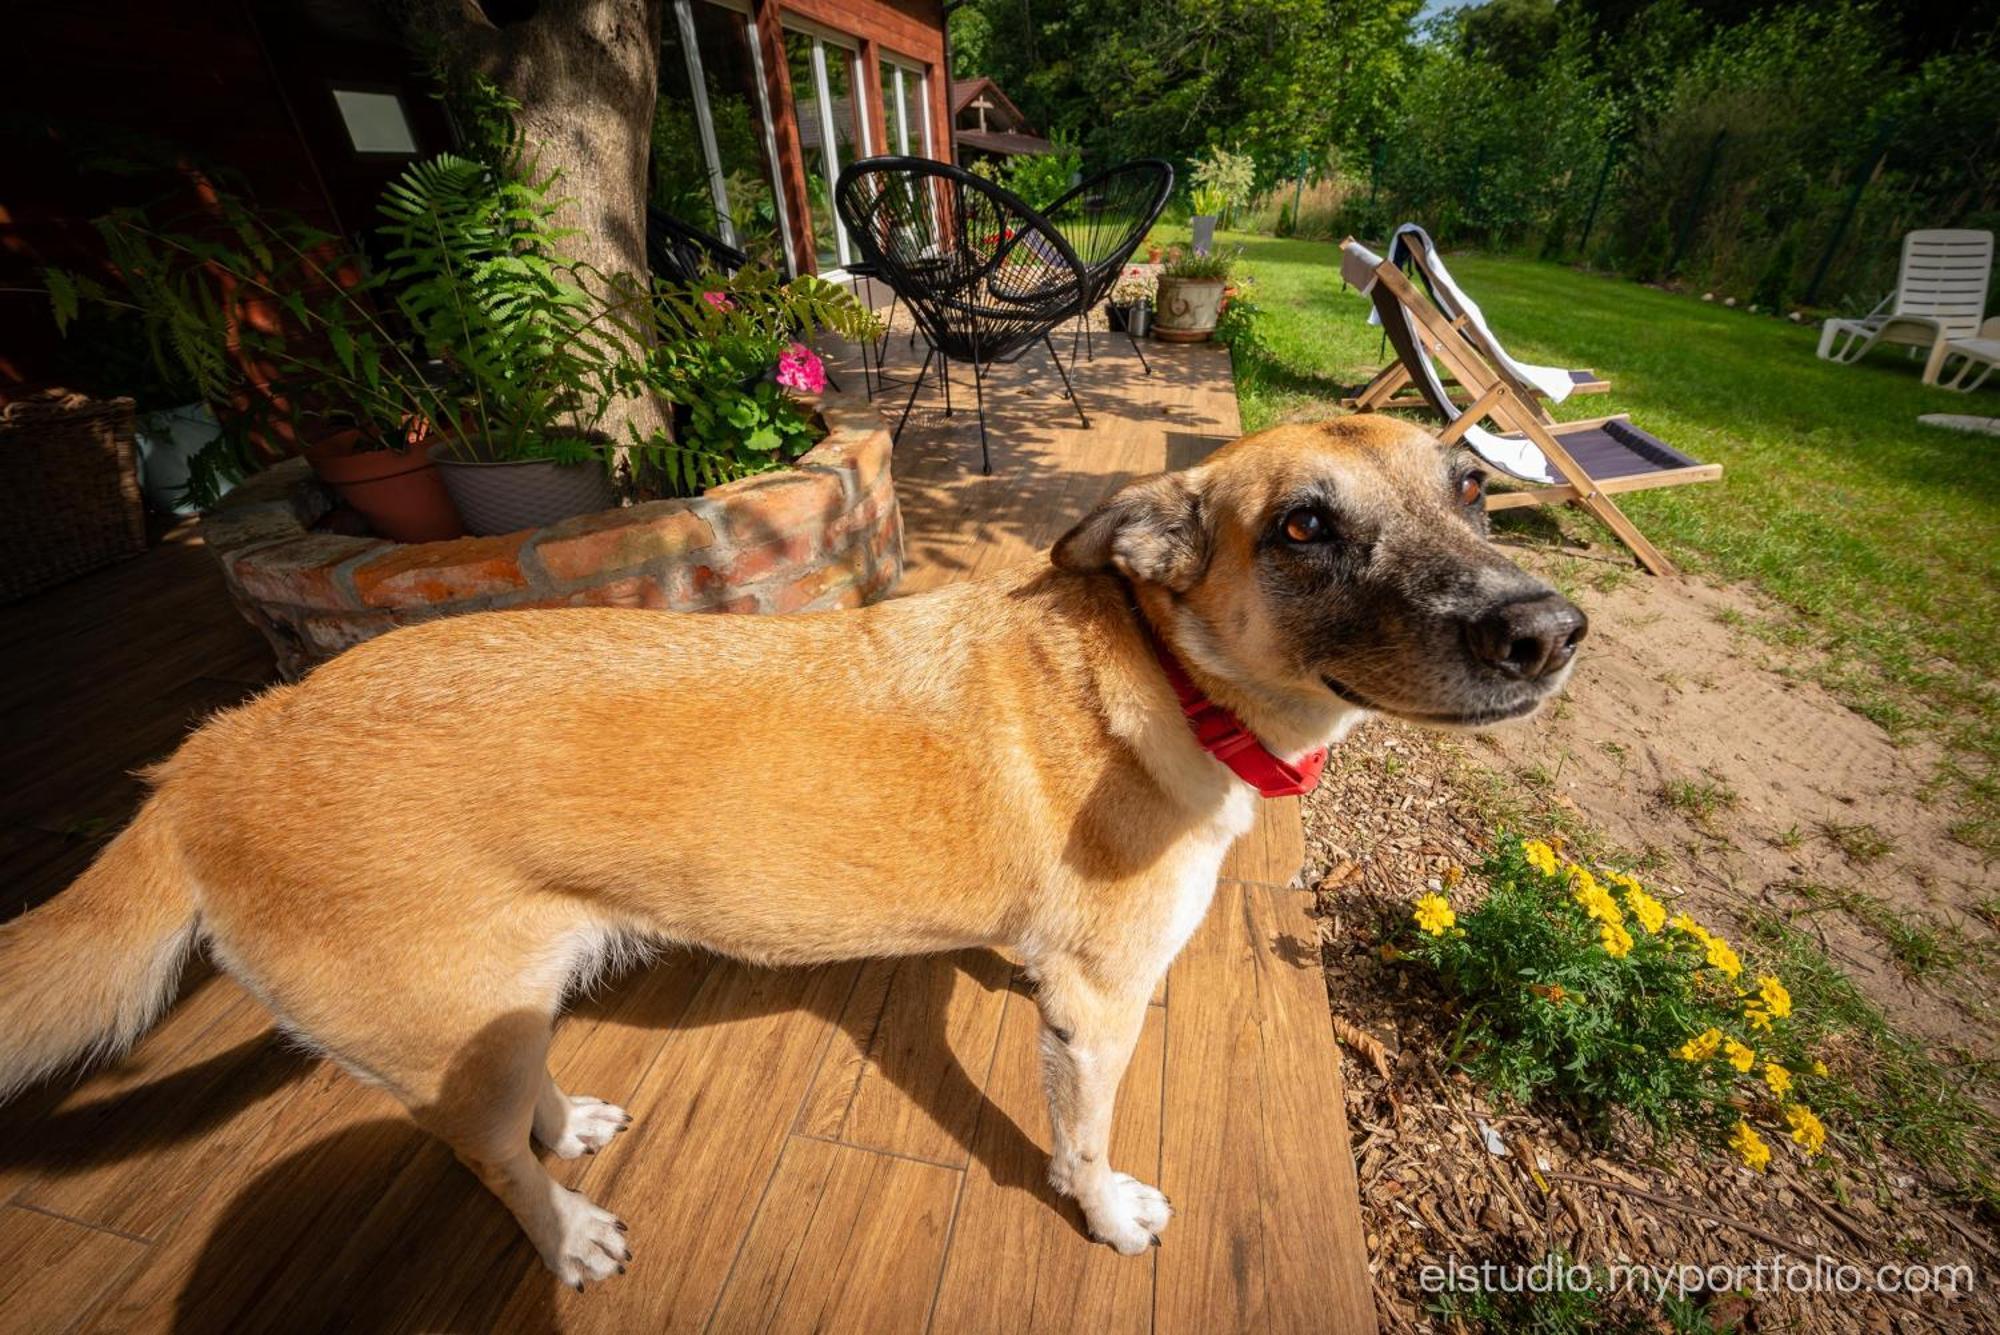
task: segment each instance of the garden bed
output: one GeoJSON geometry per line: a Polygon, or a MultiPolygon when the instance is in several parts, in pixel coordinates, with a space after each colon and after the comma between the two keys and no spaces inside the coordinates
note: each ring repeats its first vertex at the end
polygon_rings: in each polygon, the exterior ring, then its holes
{"type": "Polygon", "coordinates": [[[778,613],[852,607],[878,600],[892,591],[903,570],[901,522],[891,471],[892,440],[871,406],[831,394],[818,405],[828,434],[792,467],[713,488],[698,498],[660,501],[603,511],[547,527],[498,536],[408,545],[319,528],[333,502],[300,459],[276,466],[239,488],[201,522],[204,541],[216,555],[238,607],[273,645],[281,671],[292,678],[354,644],[402,625],[467,612],[514,608],[610,606],[669,610],[778,613]]]}
{"type": "MultiPolygon", "coordinates": [[[[1683,1137],[1661,1142],[1623,1117],[1601,1139],[1555,1108],[1504,1105],[1450,1063],[1457,1014],[1431,969],[1403,955],[1414,901],[1480,864],[1491,850],[1495,825],[1532,820],[1503,790],[1507,781],[1468,758],[1460,742],[1403,725],[1378,721],[1337,749],[1322,784],[1306,802],[1307,884],[1315,887],[1324,968],[1336,1030],[1348,1052],[1343,1072],[1376,1305],[1384,1330],[1447,1331],[1520,1328],[1528,1310],[1518,1295],[1492,1292],[1442,1292],[1445,1266],[1534,1266],[1552,1255],[1596,1269],[1591,1293],[1539,1298],[1534,1311],[1546,1330],[1794,1330],[1819,1332],[1989,1329],[1983,1292],[1900,1294],[1815,1292],[1773,1291],[1739,1293],[1701,1277],[1686,1302],[1612,1293],[1606,1268],[1622,1263],[1652,1266],[1751,1266],[1780,1254],[1801,1265],[1854,1266],[1872,1280],[1880,1266],[1969,1264],[1982,1289],[2000,1253],[1986,1220],[1886,1146],[1877,1165],[1861,1160],[1850,1139],[1811,1164],[1782,1143],[1763,1173],[1683,1137]]],[[[1859,1043],[1835,1050],[1834,1067],[1864,1081],[1873,1054],[1859,1043]]],[[[1478,899],[1470,877],[1450,893],[1461,910],[1478,899]]],[[[1679,906],[1681,887],[1663,878],[1657,889],[1679,906]]],[[[1838,1119],[1833,1130],[1851,1138],[1855,1128],[1838,1119]]]]}

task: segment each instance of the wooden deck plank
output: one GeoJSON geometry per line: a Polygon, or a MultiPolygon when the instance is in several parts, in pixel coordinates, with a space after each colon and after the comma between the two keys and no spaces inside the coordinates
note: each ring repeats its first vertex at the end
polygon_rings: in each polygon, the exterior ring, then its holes
{"type": "Polygon", "coordinates": [[[962,1174],[956,1169],[794,1135],[787,1147],[709,1327],[716,1332],[921,1332],[944,1258],[947,1236],[962,1174]]]}
{"type": "Polygon", "coordinates": [[[1161,1187],[1177,1207],[1174,1244],[1160,1250],[1155,1329],[1162,1332],[1235,1330],[1373,1332],[1375,1319],[1364,1259],[1353,1164],[1313,925],[1298,894],[1224,881],[1208,917],[1174,966],[1167,1046],[1161,1187]]]}
{"type": "Polygon", "coordinates": [[[1290,797],[1263,801],[1257,805],[1255,823],[1231,848],[1225,857],[1220,874],[1225,879],[1249,881],[1281,887],[1291,886],[1303,868],[1305,852],[1299,799],[1290,797]]]}
{"type": "Polygon", "coordinates": [[[59,1335],[73,1329],[92,1303],[122,1280],[145,1257],[146,1243],[18,1206],[0,1207],[0,1323],[7,1330],[38,1335],[59,1335]]]}
{"type": "MultiPolygon", "coordinates": [[[[1041,1076],[1038,1009],[1024,984],[1010,996],[981,1119],[930,1328],[937,1333],[990,1330],[1021,1332],[1146,1332],[1152,1324],[1155,1252],[1128,1258],[1087,1240],[1075,1205],[1057,1197],[1047,1184],[1048,1115],[1041,1076]]],[[[1161,1081],[1170,1011],[1151,1006],[1116,1108],[1112,1141],[1112,1165],[1150,1182],[1158,1177],[1161,1081]]],[[[1168,1228],[1162,1250],[1175,1245],[1178,1220],[1168,1228]]]]}
{"type": "Polygon", "coordinates": [[[1014,964],[991,950],[969,950],[954,955],[870,962],[840,1022],[802,1113],[798,1129],[807,1134],[953,1167],[964,1166],[1014,964]]]}
{"type": "MultiPolygon", "coordinates": [[[[633,1128],[585,1164],[576,1186],[630,1222],[634,1261],[619,1282],[593,1294],[555,1293],[554,1311],[565,1330],[693,1330],[706,1324],[772,1176],[811,1079],[824,1058],[834,1023],[853,991],[858,965],[810,970],[765,970],[719,962],[710,971],[673,1035],[627,1106],[635,1117],[633,1128]]],[[[553,1281],[544,1273],[523,1280],[497,1322],[508,1329],[524,1329],[547,1300],[553,1281]]]]}
{"type": "Polygon", "coordinates": [[[31,1091],[0,1111],[0,1202],[32,1197],[44,1207],[103,1225],[111,1221],[91,1218],[76,1189],[96,1174],[121,1183],[125,1172],[120,1166],[148,1146],[167,1146],[176,1133],[190,1133],[188,1115],[205,1113],[203,1106],[172,1096],[174,1088],[200,1079],[199,1068],[215,1049],[196,1045],[226,1014],[261,1014],[243,990],[230,980],[210,973],[191,979],[159,1025],[132,1054],[73,1083],[58,1080],[31,1091]]]}
{"type": "Polygon", "coordinates": [[[179,1220],[205,1182],[234,1168],[247,1144],[260,1135],[293,1081],[304,1072],[309,1060],[284,1045],[268,1013],[246,997],[219,1016],[198,1039],[149,1080],[129,1083],[122,1094],[84,1105],[53,1120],[72,1139],[64,1170],[51,1170],[18,1194],[16,1201],[135,1236],[154,1239],[179,1220]]]}

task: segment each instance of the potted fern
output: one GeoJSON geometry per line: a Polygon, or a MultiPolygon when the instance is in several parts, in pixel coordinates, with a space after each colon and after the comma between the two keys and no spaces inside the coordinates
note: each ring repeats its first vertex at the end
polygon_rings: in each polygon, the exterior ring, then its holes
{"type": "Polygon", "coordinates": [[[646,383],[635,352],[649,296],[627,285],[599,278],[563,257],[548,180],[512,175],[476,159],[444,155],[412,165],[385,193],[380,234],[389,248],[381,282],[420,344],[444,368],[439,389],[426,414],[433,429],[428,450],[471,533],[486,534],[536,527],[614,505],[617,498],[610,467],[616,443],[599,427],[613,402],[645,391],[646,383]]]}

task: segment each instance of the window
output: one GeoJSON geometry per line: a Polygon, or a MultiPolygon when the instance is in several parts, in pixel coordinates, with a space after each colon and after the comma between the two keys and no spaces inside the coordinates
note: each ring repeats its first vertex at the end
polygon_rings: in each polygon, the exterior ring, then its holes
{"type": "Polygon", "coordinates": [[[859,77],[855,52],[833,41],[795,29],[785,32],[785,45],[799,138],[804,155],[809,215],[805,222],[811,233],[817,265],[823,271],[846,265],[850,258],[847,239],[833,211],[833,190],[841,167],[858,157],[857,146],[867,143],[860,116],[859,77]]]}
{"type": "Polygon", "coordinates": [[[923,70],[885,59],[880,64],[879,73],[886,152],[914,156],[930,156],[930,128],[927,115],[926,76],[923,70]]]}
{"type": "Polygon", "coordinates": [[[673,0],[667,15],[652,138],[651,201],[666,212],[713,233],[760,261],[786,268],[785,215],[772,166],[775,155],[764,98],[761,62],[747,15],[699,0],[673,0]]]}
{"type": "Polygon", "coordinates": [[[369,91],[352,88],[334,88],[332,94],[355,153],[415,156],[417,147],[399,96],[392,92],[369,91]]]}

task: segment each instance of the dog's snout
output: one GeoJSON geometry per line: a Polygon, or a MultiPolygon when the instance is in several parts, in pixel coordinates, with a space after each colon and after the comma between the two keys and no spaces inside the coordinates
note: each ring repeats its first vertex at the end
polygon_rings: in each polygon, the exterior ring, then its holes
{"type": "Polygon", "coordinates": [[[1584,613],[1566,599],[1552,592],[1499,606],[1484,613],[1466,625],[1468,647],[1477,660],[1511,678],[1530,681],[1558,672],[1570,662],[1577,646],[1587,634],[1588,622],[1584,613]]]}

